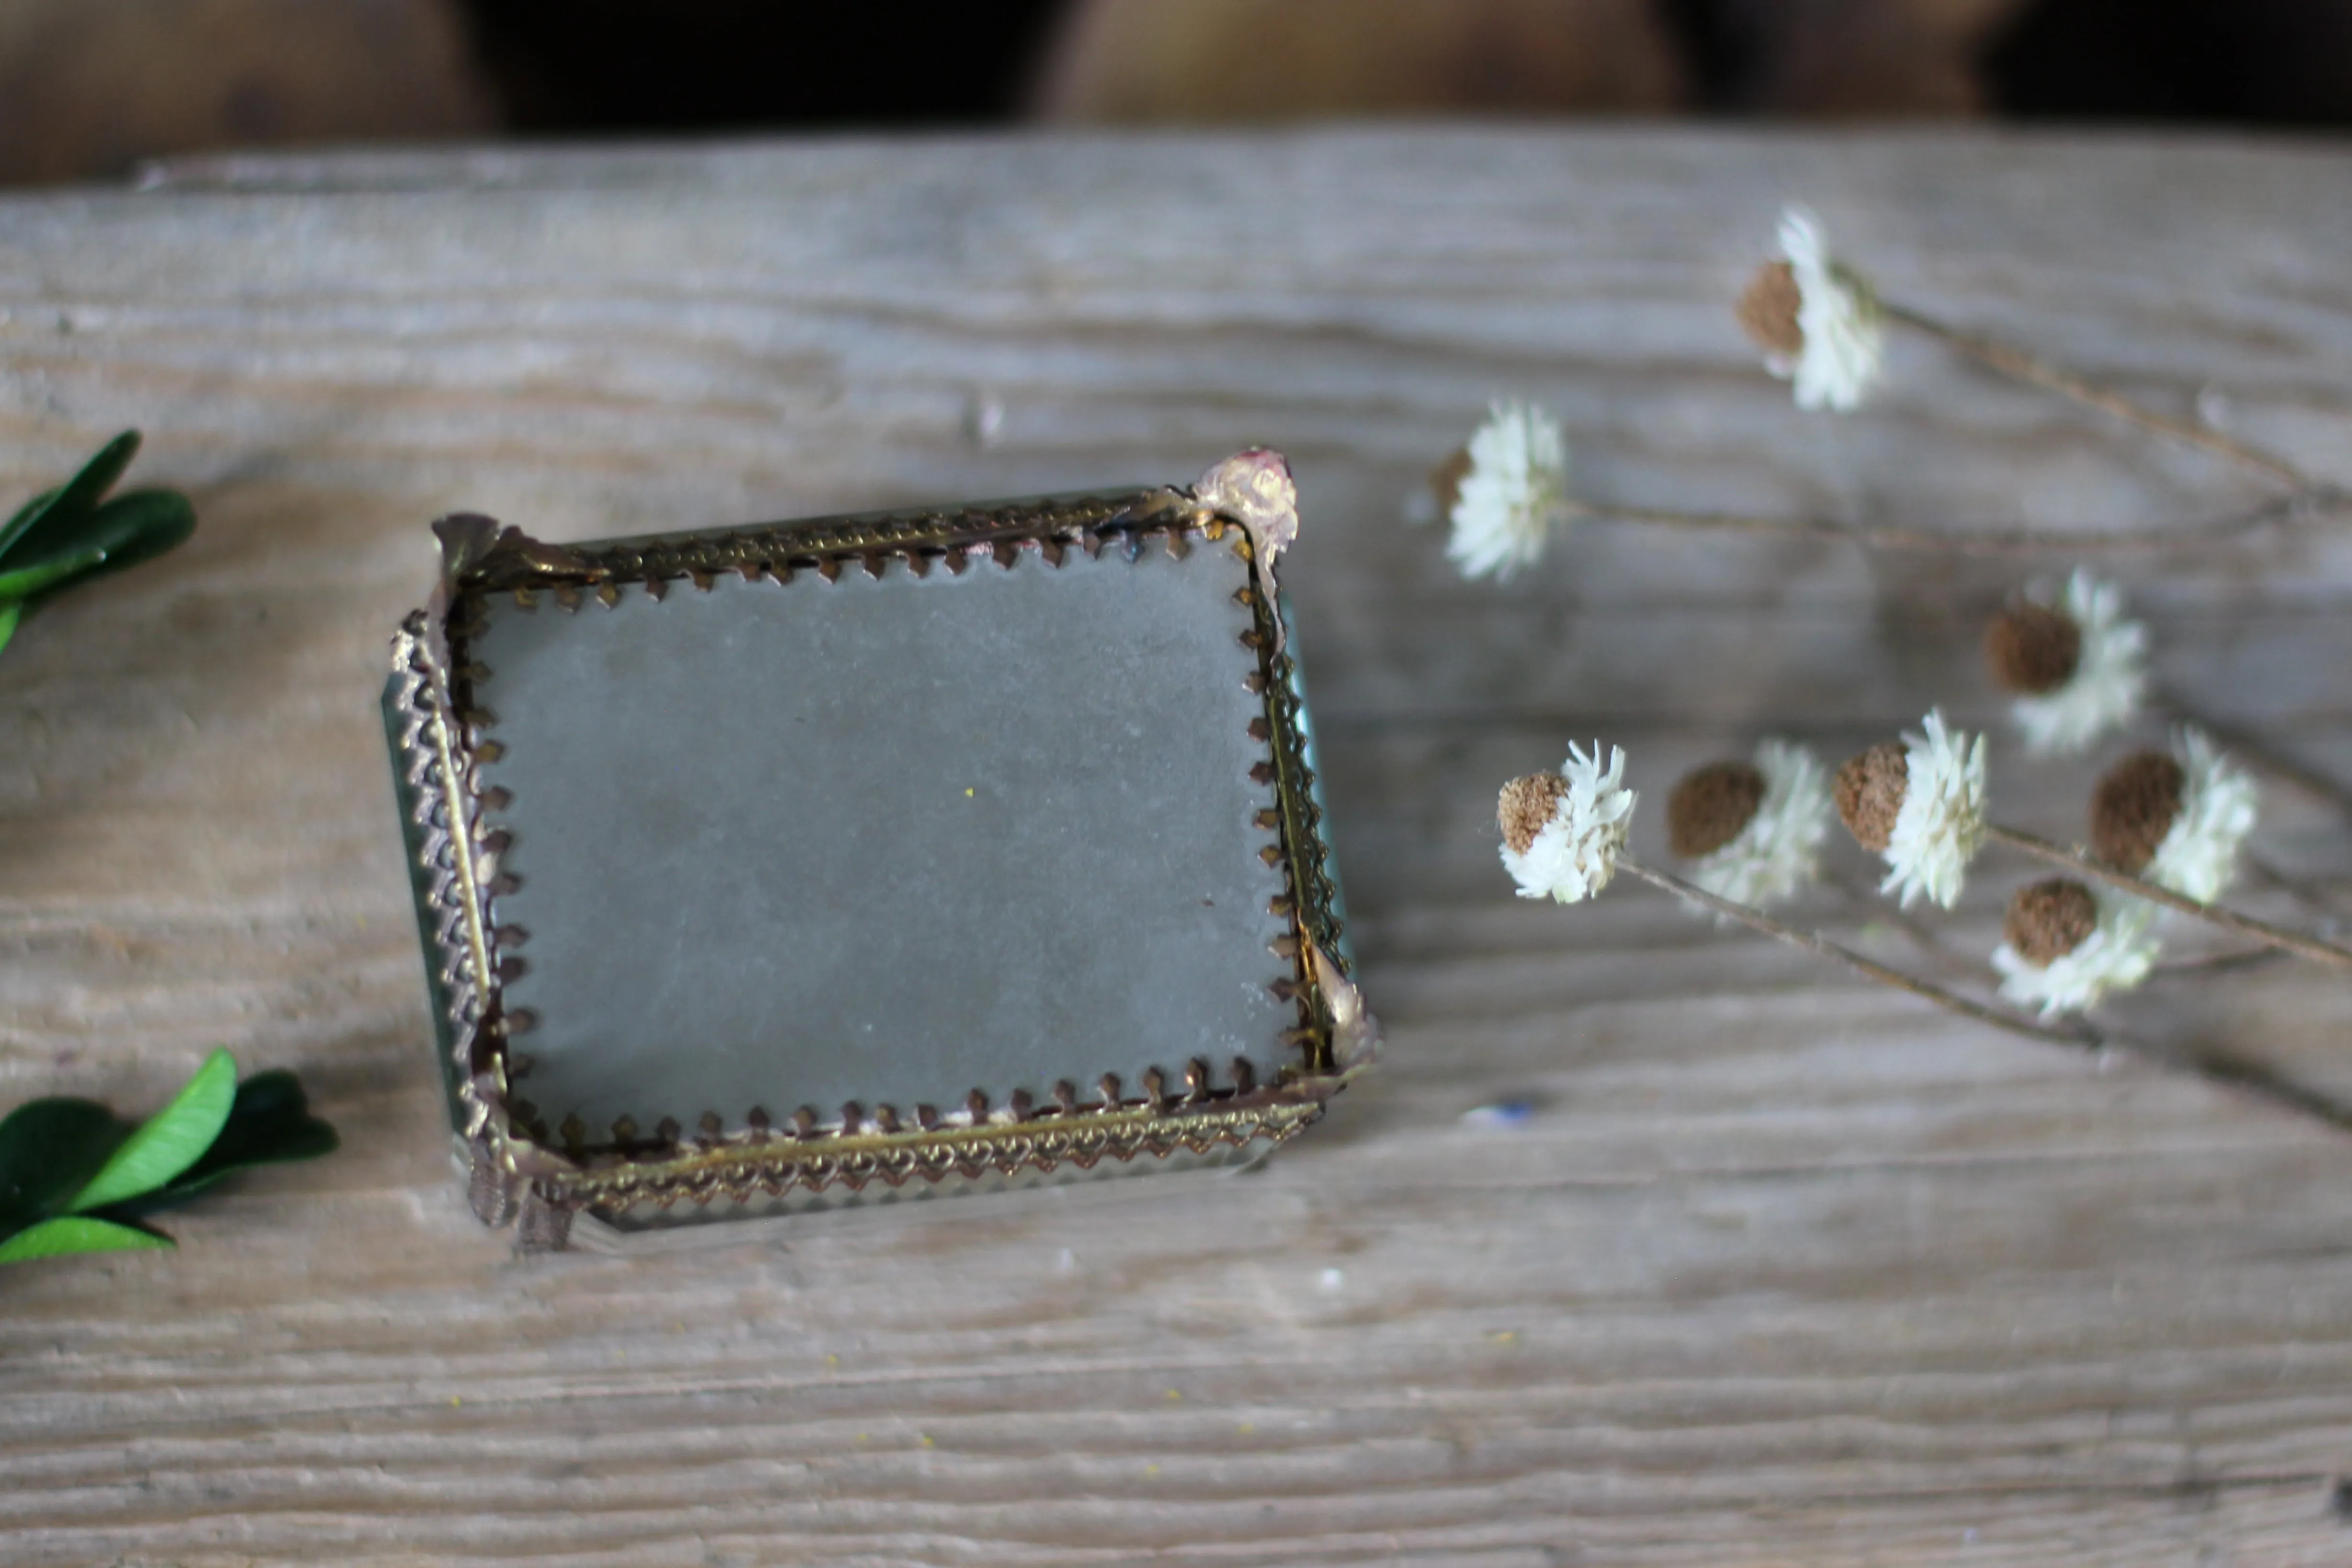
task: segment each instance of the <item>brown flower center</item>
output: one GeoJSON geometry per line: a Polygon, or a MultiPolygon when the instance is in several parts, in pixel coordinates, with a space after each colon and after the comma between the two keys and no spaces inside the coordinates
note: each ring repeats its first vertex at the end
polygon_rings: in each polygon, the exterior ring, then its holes
{"type": "Polygon", "coordinates": [[[2091,815],[2092,842],[2100,858],[2127,874],[2137,875],[2147,867],[2164,840],[2179,812],[2186,783],[2185,772],[2176,759],[2163,752],[2143,751],[2120,761],[2101,778],[2094,792],[2091,815]]]}
{"type": "Polygon", "coordinates": [[[2072,879],[2055,878],[2023,887],[2011,899],[2004,921],[2003,934],[2008,944],[2033,967],[2042,968],[2070,952],[2089,938],[2096,926],[2098,911],[2095,898],[2086,885],[2072,879]]]}
{"type": "Polygon", "coordinates": [[[1515,778],[1503,786],[1498,798],[1497,819],[1505,841],[1514,853],[1525,854],[1553,816],[1559,801],[1569,792],[1568,781],[1557,773],[1540,773],[1515,778]]]}
{"type": "Polygon", "coordinates": [[[1833,794],[1839,816],[1863,848],[1877,854],[1886,849],[1907,788],[1907,753],[1901,742],[1882,742],[1846,761],[1834,778],[1833,794]]]}
{"type": "Polygon", "coordinates": [[[1712,853],[1735,838],[1753,818],[1767,790],[1767,779],[1757,767],[1743,762],[1720,762],[1696,769],[1676,784],[1667,802],[1668,830],[1673,854],[1681,858],[1696,858],[1712,853]]]}
{"type": "Polygon", "coordinates": [[[1799,320],[1802,296],[1791,265],[1784,260],[1766,264],[1757,270],[1735,307],[1739,324],[1756,344],[1769,354],[1793,358],[1803,351],[1804,337],[1799,320]]]}
{"type": "Polygon", "coordinates": [[[2021,602],[2001,614],[1988,628],[1984,651],[1994,679],[2004,690],[2016,694],[2042,695],[2064,684],[2076,672],[2081,658],[2082,634],[2080,626],[2068,616],[2041,605],[2021,602]]]}
{"type": "Polygon", "coordinates": [[[1440,519],[1450,516],[1460,492],[1461,486],[1474,464],[1467,446],[1457,448],[1430,472],[1427,482],[1437,504],[1440,519]]]}

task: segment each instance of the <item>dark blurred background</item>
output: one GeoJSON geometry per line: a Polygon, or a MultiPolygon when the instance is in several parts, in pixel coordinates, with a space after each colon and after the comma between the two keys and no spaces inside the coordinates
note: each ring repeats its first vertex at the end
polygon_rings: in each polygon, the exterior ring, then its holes
{"type": "Polygon", "coordinates": [[[2314,129],[2352,125],[2352,0],[988,0],[839,3],[781,0],[0,0],[0,184],[120,179],[144,159],[219,149],[489,138],[641,138],[807,130],[1056,123],[1240,123],[1320,117],[1622,115],[1839,119],[1972,116],[2314,129]]]}

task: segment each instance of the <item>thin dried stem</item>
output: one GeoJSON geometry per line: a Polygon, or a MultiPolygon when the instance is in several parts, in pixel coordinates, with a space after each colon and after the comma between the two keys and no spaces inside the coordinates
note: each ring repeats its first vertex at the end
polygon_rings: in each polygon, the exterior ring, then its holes
{"type": "Polygon", "coordinates": [[[2262,885],[2284,893],[2325,927],[2336,924],[2344,912],[2328,891],[2313,886],[2284,871],[2261,855],[2249,851],[2243,857],[2242,864],[2252,878],[2262,885]]]}
{"type": "MultiPolygon", "coordinates": [[[[2287,1079],[2264,1064],[2221,1053],[2205,1052],[2184,1057],[2185,1065],[2203,1079],[2238,1090],[2272,1106],[2308,1116],[2340,1131],[2352,1131],[2352,1110],[2325,1095],[2287,1079]]],[[[2127,1043],[2116,1042],[2160,1066],[2170,1065],[2167,1057],[2127,1043]]]]}
{"type": "MultiPolygon", "coordinates": [[[[2165,1070],[2181,1069],[2271,1108],[2309,1117],[2339,1131],[2352,1131],[2352,1110],[2281,1076],[2263,1064],[2210,1052],[2179,1056],[2166,1053],[2128,1037],[2079,1024],[2071,1028],[2053,1027],[1971,1000],[1881,964],[1819,935],[1790,927],[1753,908],[1726,900],[1622,853],[1616,861],[1620,868],[1685,900],[1818,956],[1832,959],[1868,977],[1929,1002],[1956,1015],[2041,1042],[2089,1052],[2127,1055],[2165,1070]]],[[[2224,961],[2242,965],[2254,961],[2247,954],[2236,954],[2224,961]]]]}
{"type": "Polygon", "coordinates": [[[1980,968],[1945,945],[1934,926],[1884,898],[1874,879],[1855,876],[1844,864],[1834,863],[1822,868],[1823,882],[1834,888],[1850,910],[1865,921],[1864,935],[1871,925],[1891,928],[1915,949],[1921,959],[1954,979],[1979,977],[1980,968]]]}
{"type": "Polygon", "coordinates": [[[2208,450],[2263,472],[2299,491],[2312,488],[2313,481],[2289,460],[2207,426],[2160,414],[2013,345],[1950,324],[1909,308],[1889,303],[1885,308],[1891,318],[1934,337],[1991,369],[2125,420],[2151,432],[2208,450]]]}
{"type": "Polygon", "coordinates": [[[1968,555],[2011,555],[2062,552],[2079,554],[2150,553],[2210,545],[2338,504],[2338,496],[2323,487],[2314,487],[2195,524],[2159,531],[2093,534],[2005,530],[1931,531],[1896,525],[1864,526],[1828,518],[1725,512],[1703,512],[1570,498],[1559,504],[1566,520],[1620,521],[1687,529],[1745,532],[1853,544],[1887,551],[1968,555]]]}
{"type": "Polygon", "coordinates": [[[1986,837],[2017,850],[2095,878],[2134,895],[2254,939],[2294,954],[2347,971],[2352,971],[2352,950],[2308,934],[2280,927],[2219,905],[2199,902],[2155,883],[2114,869],[2086,855],[2035,836],[1995,824],[1986,824],[1986,837]]]}
{"type": "Polygon", "coordinates": [[[2164,961],[2152,966],[2147,974],[2150,982],[2186,977],[2190,978],[2242,973],[2263,968],[2286,960],[2290,955],[2276,948],[2265,945],[2198,958],[2164,961]]]}
{"type": "Polygon", "coordinates": [[[2045,1026],[2005,1010],[1983,1005],[1879,963],[1822,936],[1786,924],[1759,910],[1717,896],[1668,872],[1649,866],[1621,853],[1617,862],[1619,868],[1679,898],[1815,955],[1835,961],[1872,979],[1926,1000],[1957,1015],[2042,1042],[2081,1047],[2100,1045],[2100,1037],[2086,1028],[2045,1026]]]}

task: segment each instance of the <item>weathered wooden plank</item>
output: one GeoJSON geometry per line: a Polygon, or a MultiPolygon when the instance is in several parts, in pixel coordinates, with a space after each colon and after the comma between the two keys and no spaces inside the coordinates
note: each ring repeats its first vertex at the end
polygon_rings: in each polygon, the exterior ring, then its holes
{"type": "MultiPolygon", "coordinates": [[[[1805,197],[1892,293],[1997,330],[2352,479],[2352,159],[2325,148],[1928,134],[1856,141],[1664,132],[1356,132],[220,161],[162,171],[148,190],[0,200],[0,487],[22,491],[123,423],[153,434],[141,473],[194,492],[205,527],[186,552],[57,606],[0,661],[0,1086],[152,1103],[215,1043],[302,1070],[347,1148],[320,1165],[261,1174],[176,1220],[180,1253],[12,1269],[0,1283],[0,1554],[14,1562],[1122,1563],[1148,1556],[1290,1563],[2324,1564],[2352,1549],[2328,1499],[2352,1438],[2352,1153],[2337,1137],[2203,1082],[1977,1032],[1626,889],[1572,911],[1516,902],[1493,861],[1492,787],[1595,731],[1627,742],[1653,805],[1681,769],[1778,729],[1839,753],[1941,701],[1968,723],[1999,722],[1974,652],[1980,618],[2026,569],[1591,524],[1512,585],[1456,584],[1402,502],[1496,392],[1542,396],[1569,418],[1588,488],[1658,505],[1823,509],[1862,521],[2156,527],[2242,502],[2244,482],[1905,344],[1886,405],[1853,420],[1801,419],[1752,365],[1725,308],[1785,195],[1805,197]],[[425,583],[425,518],[464,504],[561,536],[1175,477],[1254,439],[1293,453],[1308,513],[1292,575],[1370,993],[1391,1026],[1388,1066],[1268,1170],[1214,1190],[807,1229],[787,1243],[649,1258],[518,1258],[464,1214],[449,1175],[373,700],[385,633],[425,583]],[[1532,1108],[1510,1129],[1460,1116],[1506,1097],[1532,1108]]],[[[2352,537],[2315,529],[2119,567],[2184,698],[2351,782],[2352,537]]],[[[2165,1048],[2236,1050],[2350,1099],[2352,997],[2323,975],[2277,969],[2158,984],[2116,1016],[2165,1048]]],[[[2322,804],[2274,788],[2260,849],[2345,908],[2352,839],[2322,804]]],[[[2003,812],[2068,835],[2095,768],[2000,758],[2003,812]]],[[[1952,963],[1979,963],[2022,867],[1991,861],[1940,937],[1952,963]]],[[[1807,908],[1894,959],[1911,953],[1874,905],[1826,890],[1807,908]]]]}

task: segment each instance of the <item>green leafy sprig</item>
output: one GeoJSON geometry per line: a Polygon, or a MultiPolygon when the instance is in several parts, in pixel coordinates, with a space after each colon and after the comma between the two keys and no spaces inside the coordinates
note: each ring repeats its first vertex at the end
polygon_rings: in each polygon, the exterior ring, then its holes
{"type": "Polygon", "coordinates": [[[101,447],[64,486],[34,498],[0,526],[0,648],[9,641],[25,616],[69,586],[160,555],[184,542],[194,531],[195,517],[192,502],[178,491],[158,489],[129,490],[110,499],[106,495],[128,468],[142,441],[138,431],[128,429],[101,447]]]}
{"type": "Polygon", "coordinates": [[[338,1147],[333,1128],[309,1114],[302,1089],[289,1071],[264,1071],[237,1083],[234,1058],[217,1048],[169,1104],[142,1125],[121,1121],[102,1103],[73,1098],[48,1098],[23,1104],[0,1122],[0,1265],[70,1253],[170,1247],[173,1239],[143,1223],[147,1215],[187,1202],[232,1173],[256,1165],[319,1157],[338,1147]]]}

